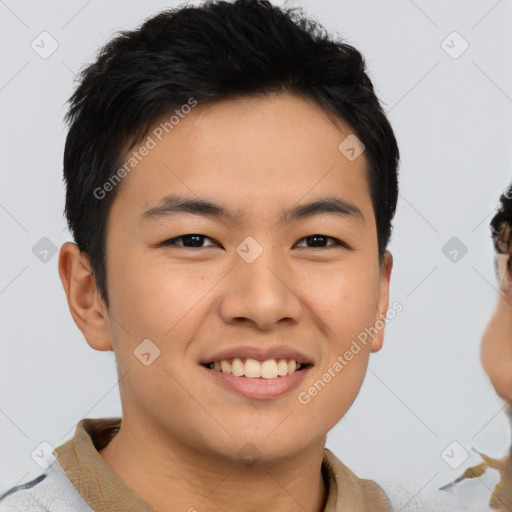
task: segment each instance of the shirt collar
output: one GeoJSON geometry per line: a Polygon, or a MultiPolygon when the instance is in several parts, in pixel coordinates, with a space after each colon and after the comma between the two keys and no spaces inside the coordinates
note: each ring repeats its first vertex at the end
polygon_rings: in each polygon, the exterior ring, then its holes
{"type": "MultiPolygon", "coordinates": [[[[129,511],[146,512],[156,512],[122,481],[103,460],[99,453],[119,431],[121,424],[121,418],[102,418],[98,419],[86,418],[78,423],[74,437],[55,450],[58,463],[62,466],[69,479],[83,498],[95,512],[125,512],[129,511]]],[[[377,510],[381,512],[392,512],[389,502],[381,488],[373,481],[360,479],[353,473],[328,449],[324,449],[322,472],[326,485],[327,499],[323,512],[364,512],[368,510],[377,510]]]]}

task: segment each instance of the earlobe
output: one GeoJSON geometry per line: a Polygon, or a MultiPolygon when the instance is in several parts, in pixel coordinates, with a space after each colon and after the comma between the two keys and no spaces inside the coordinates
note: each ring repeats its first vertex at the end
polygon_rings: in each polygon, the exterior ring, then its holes
{"type": "Polygon", "coordinates": [[[87,257],[81,253],[77,245],[71,242],[67,242],[62,245],[59,255],[58,271],[67,299],[69,309],[75,323],[82,333],[91,347],[99,351],[113,350],[110,335],[108,323],[108,317],[104,303],[97,288],[96,282],[87,257]]]}
{"type": "Polygon", "coordinates": [[[385,314],[380,314],[375,321],[373,326],[377,333],[373,336],[371,344],[371,352],[377,352],[382,349],[384,338],[385,314]]]}
{"type": "Polygon", "coordinates": [[[393,256],[387,249],[384,254],[380,272],[379,298],[374,327],[377,331],[371,342],[371,352],[377,352],[382,349],[384,340],[385,320],[389,304],[389,296],[390,280],[393,263],[393,256]]]}

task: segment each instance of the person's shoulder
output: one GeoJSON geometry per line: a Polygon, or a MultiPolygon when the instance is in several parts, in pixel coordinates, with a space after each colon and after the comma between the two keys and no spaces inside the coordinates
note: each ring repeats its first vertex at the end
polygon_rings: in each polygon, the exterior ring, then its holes
{"type": "Polygon", "coordinates": [[[44,511],[44,509],[38,502],[34,494],[30,490],[35,487],[47,478],[47,474],[43,473],[36,478],[28,482],[12,487],[0,495],[0,512],[37,512],[44,511]]]}
{"type": "Polygon", "coordinates": [[[330,492],[334,492],[336,495],[330,498],[330,502],[334,507],[326,507],[326,512],[334,511],[339,509],[344,510],[370,511],[389,512],[393,511],[390,500],[382,487],[376,482],[372,480],[360,478],[344,464],[329,450],[325,448],[324,455],[324,463],[328,468],[331,474],[330,483],[335,489],[330,488],[330,492]]]}
{"type": "Polygon", "coordinates": [[[351,486],[357,488],[361,497],[361,499],[363,510],[368,511],[391,512],[393,511],[390,500],[387,494],[379,484],[373,480],[361,478],[351,471],[348,467],[344,466],[345,472],[351,482],[351,486]]]}
{"type": "Polygon", "coordinates": [[[365,510],[378,510],[384,512],[391,512],[393,511],[389,497],[382,487],[375,481],[366,479],[362,479],[356,476],[361,487],[364,502],[365,510]]]}
{"type": "Polygon", "coordinates": [[[93,512],[69,480],[61,466],[55,461],[46,471],[30,481],[15,486],[7,490],[0,495],[0,512],[93,512]]]}

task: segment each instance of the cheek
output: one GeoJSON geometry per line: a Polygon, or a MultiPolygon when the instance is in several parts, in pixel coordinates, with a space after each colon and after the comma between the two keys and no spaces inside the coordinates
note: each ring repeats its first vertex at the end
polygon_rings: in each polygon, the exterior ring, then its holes
{"type": "Polygon", "coordinates": [[[323,283],[323,291],[311,294],[315,314],[324,331],[327,341],[321,363],[298,398],[301,404],[307,403],[311,416],[322,418],[324,429],[330,429],[339,421],[352,405],[362,385],[367,369],[369,359],[371,337],[368,333],[374,322],[377,297],[375,282],[367,277],[354,280],[354,276],[341,274],[323,283]]]}
{"type": "Polygon", "coordinates": [[[331,350],[340,351],[363,331],[373,325],[378,299],[378,276],[371,266],[347,266],[336,269],[331,268],[323,272],[319,269],[302,278],[304,303],[310,307],[323,326],[326,335],[331,342],[331,350]]]}
{"type": "Polygon", "coordinates": [[[183,264],[171,264],[162,259],[149,261],[142,256],[137,257],[134,255],[119,262],[112,275],[111,294],[114,316],[126,325],[126,329],[138,337],[147,338],[163,339],[173,331],[181,329],[182,320],[189,316],[193,316],[194,309],[218,280],[213,274],[204,272],[196,266],[192,269],[183,264]]]}

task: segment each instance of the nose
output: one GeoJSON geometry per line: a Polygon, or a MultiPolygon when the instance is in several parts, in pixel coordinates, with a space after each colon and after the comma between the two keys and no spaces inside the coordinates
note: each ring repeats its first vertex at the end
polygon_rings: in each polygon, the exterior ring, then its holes
{"type": "Polygon", "coordinates": [[[299,321],[303,311],[303,305],[296,288],[298,283],[290,270],[286,268],[286,264],[278,259],[270,250],[264,250],[258,258],[250,263],[237,256],[234,263],[234,267],[229,274],[226,287],[222,291],[219,303],[219,313],[225,323],[250,323],[259,329],[266,330],[287,323],[295,323],[299,321]]]}

